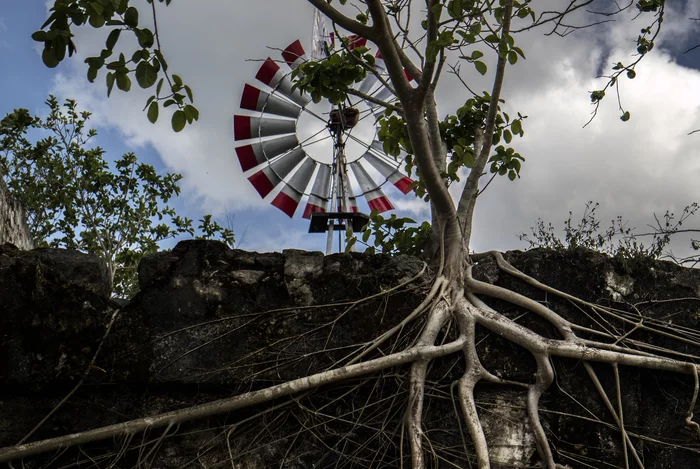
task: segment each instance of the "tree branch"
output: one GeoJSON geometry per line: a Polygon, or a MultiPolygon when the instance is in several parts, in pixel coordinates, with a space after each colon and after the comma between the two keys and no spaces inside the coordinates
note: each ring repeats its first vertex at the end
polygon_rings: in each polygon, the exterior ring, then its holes
{"type": "Polygon", "coordinates": [[[6,462],[50,451],[113,437],[119,435],[136,433],[151,429],[175,425],[188,421],[204,418],[268,402],[274,399],[287,396],[343,380],[380,371],[384,369],[409,363],[423,359],[433,359],[460,351],[465,343],[465,338],[461,337],[454,341],[440,346],[414,347],[399,353],[356,364],[318,373],[259,390],[248,392],[228,399],[224,399],[185,408],[149,417],[142,418],[63,436],[0,449],[0,462],[6,462]]]}
{"type": "Polygon", "coordinates": [[[413,91],[404,72],[404,67],[400,55],[400,49],[394,38],[386,11],[380,0],[367,0],[367,5],[374,24],[376,38],[373,40],[379,49],[385,64],[398,98],[403,104],[412,98],[413,91]]]}
{"type": "MultiPolygon", "coordinates": [[[[461,196],[457,211],[459,221],[467,246],[471,235],[472,220],[479,187],[479,182],[486,164],[491,149],[499,100],[504,78],[507,58],[499,56],[492,91],[488,114],[486,119],[484,131],[483,144],[469,175],[461,196]]],[[[501,33],[501,41],[505,41],[505,37],[509,34],[513,7],[513,0],[508,0],[506,4],[503,19],[503,25],[501,33]]]]}
{"type": "Polygon", "coordinates": [[[370,40],[376,43],[376,32],[374,26],[368,26],[361,23],[346,16],[332,6],[325,0],[306,0],[332,21],[348,31],[370,40]]]}

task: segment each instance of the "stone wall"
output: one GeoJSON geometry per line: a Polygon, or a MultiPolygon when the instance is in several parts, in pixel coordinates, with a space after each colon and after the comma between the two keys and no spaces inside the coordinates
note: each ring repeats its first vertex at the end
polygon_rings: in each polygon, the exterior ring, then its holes
{"type": "Polygon", "coordinates": [[[0,172],[0,245],[7,243],[13,244],[21,249],[31,249],[33,245],[26,220],[26,216],[22,207],[11,195],[4,181],[2,174],[0,172]]]}
{"type": "MultiPolygon", "coordinates": [[[[421,302],[430,286],[430,273],[411,282],[424,265],[418,259],[357,253],[328,255],[293,250],[264,254],[233,250],[218,242],[190,241],[179,243],[175,249],[144,258],[139,268],[140,293],[126,306],[110,301],[106,268],[100,259],[71,251],[44,248],[26,252],[0,246],[0,448],[18,443],[86,375],[84,383],[28,441],[91,429],[236,395],[328,369],[399,322],[421,302]],[[93,366],[89,366],[105,332],[105,326],[117,309],[117,319],[93,366]]],[[[401,456],[410,468],[405,440],[401,440],[407,366],[262,405],[185,424],[161,438],[162,428],[129,439],[118,438],[27,459],[26,468],[75,466],[179,468],[190,467],[253,469],[265,468],[396,467],[401,456]]],[[[588,300],[623,308],[632,303],[650,319],[670,318],[692,336],[700,323],[700,272],[666,263],[633,266],[631,271],[608,257],[583,250],[565,253],[536,250],[505,255],[516,267],[546,283],[588,300]]],[[[697,436],[683,423],[694,385],[691,377],[620,367],[625,421],[647,469],[700,467],[697,436]]],[[[542,399],[542,420],[558,461],[573,468],[624,467],[620,435],[579,361],[555,360],[557,380],[542,399]]],[[[492,467],[539,467],[537,454],[524,409],[525,395],[519,388],[480,386],[475,397],[494,461],[492,467]]],[[[470,467],[464,452],[474,455],[462,424],[455,416],[454,386],[465,366],[457,355],[433,361],[427,377],[435,385],[426,397],[424,422],[435,459],[427,467],[470,467]]],[[[533,358],[517,347],[479,329],[478,351],[485,366],[497,375],[526,382],[533,380],[533,358]]],[[[565,316],[585,325],[600,318],[586,318],[575,306],[548,296],[500,272],[491,260],[475,265],[475,276],[549,303],[565,316]]],[[[500,311],[545,336],[555,336],[545,323],[509,305],[491,303],[500,311]]],[[[407,326],[396,341],[381,346],[374,357],[408,346],[420,330],[420,323],[407,326]]],[[[616,405],[614,379],[609,367],[597,366],[604,387],[616,405]]],[[[635,332],[637,339],[670,348],[664,337],[635,332]]],[[[677,350],[681,353],[699,354],[690,342],[677,350]]]]}

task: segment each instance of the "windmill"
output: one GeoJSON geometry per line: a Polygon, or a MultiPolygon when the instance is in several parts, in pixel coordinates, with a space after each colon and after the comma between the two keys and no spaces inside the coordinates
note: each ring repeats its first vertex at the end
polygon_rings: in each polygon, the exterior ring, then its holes
{"type": "MultiPolygon", "coordinates": [[[[321,103],[313,103],[310,97],[293,88],[291,72],[309,58],[298,39],[281,52],[282,64],[269,57],[262,63],[256,75],[257,84],[245,84],[240,103],[241,113],[234,116],[234,138],[237,143],[236,152],[243,172],[261,197],[271,199],[271,204],[293,218],[302,200],[307,200],[300,216],[311,220],[309,232],[328,232],[327,254],[331,253],[333,232],[344,229],[359,231],[370,219],[359,211],[357,196],[364,197],[370,209],[381,213],[395,208],[381,188],[389,181],[404,195],[411,191],[413,181],[400,170],[405,153],[396,158],[386,154],[377,136],[377,118],[385,110],[379,105],[349,96],[346,103],[334,106],[324,99],[321,103]]],[[[375,74],[368,74],[356,89],[383,101],[392,100],[392,93],[375,74]]],[[[329,53],[322,38],[324,28],[317,13],[314,29],[314,59],[322,58],[320,47],[329,53]]],[[[350,50],[366,45],[366,39],[351,35],[346,47],[350,50]]],[[[388,78],[381,56],[377,51],[375,69],[380,76],[388,78]]]]}

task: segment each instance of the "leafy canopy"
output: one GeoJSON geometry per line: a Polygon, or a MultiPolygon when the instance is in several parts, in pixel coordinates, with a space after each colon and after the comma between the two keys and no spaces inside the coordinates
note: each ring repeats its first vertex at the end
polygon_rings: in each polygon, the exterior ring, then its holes
{"type": "MultiPolygon", "coordinates": [[[[173,130],[178,132],[199,118],[199,112],[195,106],[192,89],[185,84],[179,75],[170,73],[161,50],[153,0],[146,0],[151,6],[155,26],[153,30],[142,26],[138,8],[130,5],[129,0],[55,0],[45,23],[31,36],[35,41],[43,43],[42,60],[47,67],[56,67],[65,57],[67,51],[70,58],[76,50],[73,28],[88,24],[95,29],[110,28],[104,47],[98,56],[89,57],[84,61],[88,64],[87,79],[94,83],[101,69],[106,68],[107,95],[110,95],[115,84],[120,91],[128,92],[131,88],[133,76],[141,88],[147,89],[156,86],[155,94],[148,98],[145,108],[150,122],[154,123],[159,119],[160,106],[166,108],[174,105],[177,109],[172,113],[171,122],[173,130]],[[118,57],[113,57],[115,48],[124,32],[133,34],[139,46],[131,54],[120,53],[118,57]],[[162,92],[166,81],[170,92],[162,92]]],[[[170,4],[172,0],[157,0],[161,3],[170,4]]]]}
{"type": "MultiPolygon", "coordinates": [[[[125,154],[110,165],[104,157],[105,151],[99,147],[88,147],[89,141],[98,133],[93,129],[85,129],[91,113],[79,110],[76,101],[69,99],[61,106],[53,95],[46,102],[50,112],[47,118],[32,116],[27,109],[17,109],[0,120],[0,173],[5,175],[8,187],[27,212],[30,231],[36,247],[48,246],[75,249],[100,256],[107,264],[112,280],[114,293],[119,296],[132,296],[137,289],[136,267],[143,256],[157,251],[161,242],[179,235],[195,235],[192,219],[179,217],[166,203],[181,192],[178,183],[183,177],[179,174],[159,175],[151,165],[139,162],[134,152],[125,154]]],[[[221,226],[206,214],[199,222],[200,238],[220,239],[233,247],[234,232],[221,226]]]]}

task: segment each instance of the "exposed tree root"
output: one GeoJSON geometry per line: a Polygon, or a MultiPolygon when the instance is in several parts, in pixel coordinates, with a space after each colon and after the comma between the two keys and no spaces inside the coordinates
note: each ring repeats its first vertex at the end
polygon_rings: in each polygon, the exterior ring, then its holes
{"type": "MultiPolygon", "coordinates": [[[[474,279],[468,264],[461,283],[438,275],[426,299],[398,324],[344,358],[328,370],[234,397],[60,437],[0,449],[0,462],[10,461],[41,453],[108,438],[124,438],[124,443],[114,458],[121,459],[136,434],[166,427],[156,440],[139,446],[139,463],[151,462],[164,439],[169,437],[181,423],[269,402],[278,398],[306,393],[320,386],[337,383],[411,363],[407,389],[408,395],[400,439],[407,441],[413,469],[423,469],[429,465],[436,466],[443,460],[430,441],[423,422],[428,370],[432,360],[459,352],[463,355],[466,367],[456,384],[461,416],[471,440],[478,469],[491,469],[489,448],[478,411],[474,391],[480,381],[526,390],[526,413],[542,464],[548,469],[562,469],[567,467],[557,462],[540,417],[540,399],[554,381],[553,357],[563,357],[581,360],[621,435],[625,469],[630,467],[630,457],[640,469],[644,466],[625,426],[622,408],[622,396],[618,365],[691,374],[694,378],[694,392],[685,421],[700,437],[700,426],[692,420],[699,387],[697,365],[650,352],[629,348],[631,331],[622,335],[609,325],[598,323],[604,332],[572,323],[545,305],[515,292],[474,279]],[[476,332],[477,325],[525,349],[534,357],[536,368],[533,382],[518,382],[496,376],[484,368],[477,353],[476,332]],[[545,338],[492,309],[477,294],[515,305],[535,314],[553,326],[562,338],[556,339],[545,338]],[[362,362],[360,361],[426,312],[423,328],[413,344],[404,349],[362,362]],[[590,362],[611,364],[614,373],[617,409],[610,400],[590,362]],[[442,344],[435,343],[448,324],[457,324],[458,338],[442,344]],[[574,331],[594,332],[614,343],[579,338],[574,331]],[[432,455],[432,463],[425,458],[428,453],[432,455]]],[[[669,328],[640,317],[633,321],[625,312],[595,305],[544,285],[516,269],[499,252],[473,255],[475,261],[493,255],[500,269],[546,292],[592,310],[601,317],[609,317],[634,326],[632,332],[641,329],[697,345],[698,341],[691,331],[669,328]]],[[[308,410],[297,398],[274,407],[280,409],[293,403],[314,417],[333,420],[346,417],[328,414],[323,407],[308,410]]],[[[339,439],[343,449],[350,443],[353,430],[364,425],[359,421],[346,420],[353,428],[339,439]]],[[[228,448],[231,466],[235,466],[230,438],[240,422],[222,433],[228,448]]],[[[310,421],[297,418],[300,430],[314,434],[316,425],[310,421]]],[[[367,400],[358,415],[362,417],[375,403],[367,400]]],[[[388,414],[376,431],[387,432],[388,414]]],[[[343,315],[358,302],[349,302],[343,315]]],[[[353,392],[360,385],[355,385],[340,397],[353,392]]],[[[332,327],[333,322],[315,328],[332,327]]],[[[371,465],[370,460],[357,463],[371,465]]],[[[399,444],[399,454],[404,444],[399,444]]]]}

